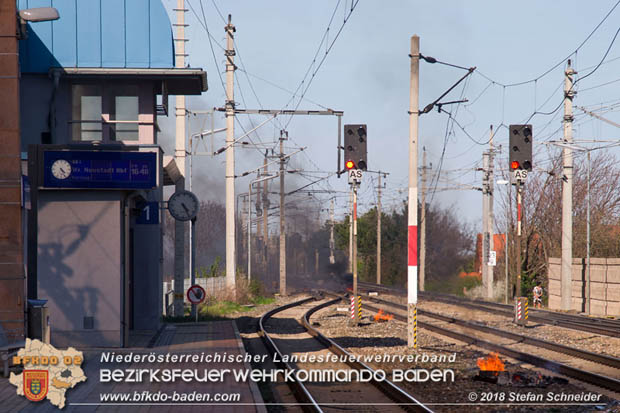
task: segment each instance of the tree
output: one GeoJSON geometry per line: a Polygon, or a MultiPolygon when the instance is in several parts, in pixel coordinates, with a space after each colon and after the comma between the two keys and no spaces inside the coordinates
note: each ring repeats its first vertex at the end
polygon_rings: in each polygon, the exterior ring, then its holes
{"type": "MultiPolygon", "coordinates": [[[[550,159],[547,171],[530,174],[523,191],[523,232],[521,249],[523,253],[519,269],[522,275],[522,293],[527,293],[536,281],[546,281],[548,257],[561,257],[562,215],[562,156],[555,156],[550,159]]],[[[608,152],[592,152],[591,159],[590,187],[591,203],[591,257],[620,257],[620,172],[615,155],[608,152]]],[[[587,165],[585,155],[576,158],[573,183],[573,257],[586,257],[587,165]]],[[[507,218],[512,233],[509,238],[515,240],[516,219],[514,202],[515,192],[511,189],[509,199],[503,198],[503,213],[496,214],[498,226],[505,231],[507,218]],[[506,207],[511,213],[506,214],[506,207]]],[[[516,257],[516,245],[512,245],[510,256],[516,257]]],[[[514,282],[515,269],[511,273],[514,282]]]]}
{"type": "MultiPolygon", "coordinates": [[[[444,209],[428,204],[427,209],[427,266],[428,280],[439,284],[462,271],[473,259],[473,231],[457,219],[453,209],[444,209]]],[[[389,213],[382,213],[382,279],[385,284],[405,286],[407,278],[408,229],[407,224],[407,203],[403,202],[402,207],[389,213]]],[[[375,282],[376,270],[376,231],[377,209],[373,208],[358,218],[358,275],[361,281],[375,282]]],[[[348,251],[349,223],[348,215],[343,221],[336,224],[336,243],[338,248],[348,251]]]]}
{"type": "MultiPolygon", "coordinates": [[[[225,257],[225,210],[224,205],[214,201],[201,201],[196,223],[196,268],[200,273],[200,267],[210,267],[218,257],[225,257]]],[[[169,213],[165,213],[164,226],[165,235],[164,238],[164,254],[166,262],[165,269],[167,274],[171,274],[174,270],[173,262],[174,258],[174,220],[169,213]]],[[[185,251],[187,256],[189,256],[189,246],[186,241],[185,251]]],[[[189,224],[186,230],[189,231],[189,224]]]]}

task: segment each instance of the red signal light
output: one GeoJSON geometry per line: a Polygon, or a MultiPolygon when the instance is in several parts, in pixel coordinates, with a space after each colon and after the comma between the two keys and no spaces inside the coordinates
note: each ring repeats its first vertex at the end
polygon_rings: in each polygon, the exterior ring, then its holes
{"type": "Polygon", "coordinates": [[[348,160],[347,162],[346,160],[345,166],[347,170],[350,170],[355,168],[355,164],[352,160],[348,160]]]}
{"type": "Polygon", "coordinates": [[[519,169],[520,167],[520,165],[518,161],[512,161],[511,164],[511,169],[514,170],[519,169]]]}

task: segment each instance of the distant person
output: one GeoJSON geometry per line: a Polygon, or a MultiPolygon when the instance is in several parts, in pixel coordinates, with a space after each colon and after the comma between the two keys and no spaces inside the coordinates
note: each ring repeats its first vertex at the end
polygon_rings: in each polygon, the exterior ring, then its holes
{"type": "Polygon", "coordinates": [[[543,307],[542,306],[542,301],[543,289],[540,282],[537,282],[536,286],[533,289],[533,297],[534,307],[539,308],[543,307]]]}

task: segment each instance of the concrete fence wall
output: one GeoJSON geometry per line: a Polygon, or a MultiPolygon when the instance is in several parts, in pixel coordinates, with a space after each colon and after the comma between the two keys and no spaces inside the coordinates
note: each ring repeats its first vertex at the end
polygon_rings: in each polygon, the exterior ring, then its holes
{"type": "MultiPolygon", "coordinates": [[[[208,278],[196,278],[196,283],[204,288],[208,297],[222,293],[226,290],[226,282],[225,284],[226,277],[212,277],[208,278]]],[[[166,297],[168,294],[168,305],[172,304],[173,296],[171,292],[173,289],[173,281],[168,282],[163,282],[163,314],[167,314],[166,303],[166,297]]],[[[184,279],[184,302],[189,304],[186,293],[190,286],[190,279],[184,279]]]]}
{"type": "MultiPolygon", "coordinates": [[[[590,279],[590,294],[591,302],[590,307],[592,315],[620,316],[620,258],[591,258],[590,279]]],[[[585,259],[574,258],[572,268],[572,309],[578,311],[586,311],[588,307],[587,303],[588,285],[588,273],[585,259]]],[[[550,309],[561,309],[561,258],[549,258],[548,275],[549,282],[548,289],[550,309]]]]}

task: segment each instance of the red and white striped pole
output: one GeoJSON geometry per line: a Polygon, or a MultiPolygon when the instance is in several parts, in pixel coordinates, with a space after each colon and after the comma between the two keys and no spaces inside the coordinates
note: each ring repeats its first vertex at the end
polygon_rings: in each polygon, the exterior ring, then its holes
{"type": "Polygon", "coordinates": [[[417,212],[418,185],[417,181],[418,147],[419,94],[419,37],[415,34],[411,39],[410,97],[409,120],[409,175],[408,208],[408,275],[407,279],[408,287],[408,322],[407,327],[409,348],[417,348],[417,290],[418,286],[417,261],[417,255],[418,251],[417,238],[418,219],[417,212]]]}
{"type": "Polygon", "coordinates": [[[351,319],[354,320],[355,320],[355,312],[356,314],[355,307],[355,295],[352,295],[350,298],[350,305],[351,319]]]}
{"type": "Polygon", "coordinates": [[[521,297],[521,246],[522,224],[522,184],[520,180],[517,183],[517,269],[516,292],[516,297],[521,297]]]}

